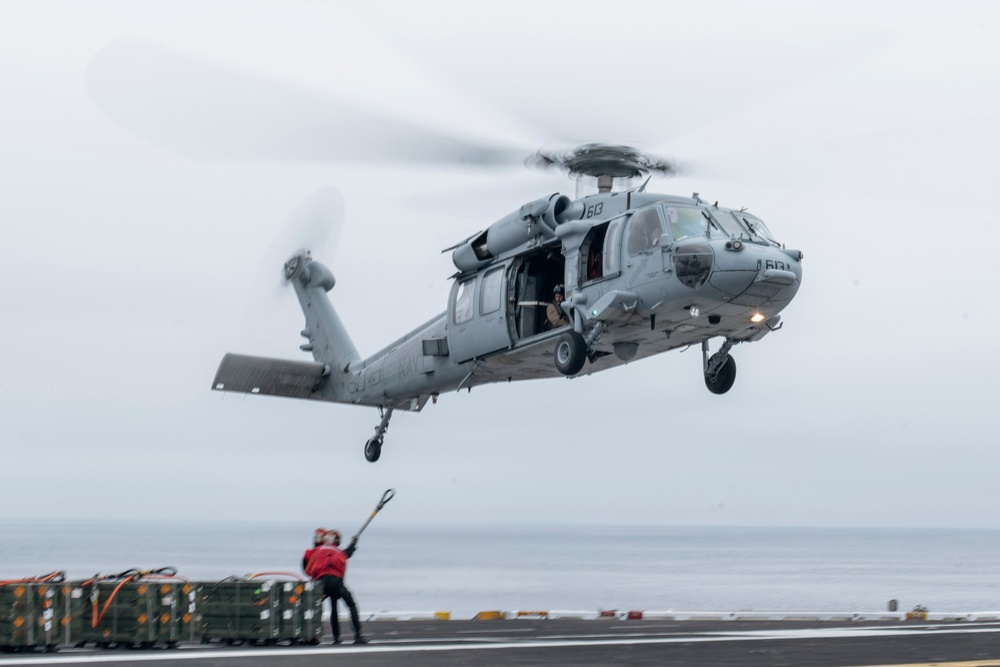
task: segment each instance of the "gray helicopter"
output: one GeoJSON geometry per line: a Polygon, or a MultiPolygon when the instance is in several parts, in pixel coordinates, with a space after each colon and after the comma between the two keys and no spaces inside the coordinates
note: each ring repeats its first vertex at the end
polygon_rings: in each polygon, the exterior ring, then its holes
{"type": "Polygon", "coordinates": [[[456,268],[446,310],[366,359],[361,357],[327,296],[336,283],[330,270],[307,252],[298,252],[284,263],[284,277],[295,291],[306,319],[301,350],[312,354],[314,362],[225,354],[214,380],[212,389],[378,407],[382,418],[363,448],[367,461],[378,461],[389,421],[395,410],[419,411],[442,393],[497,382],[588,375],[667,351],[701,344],[705,385],[711,393],[726,394],[736,381],[736,364],[729,351],[737,344],[757,341],[780,328],[780,313],[799,291],[803,253],[781,245],[760,218],[748,212],[706,203],[697,196],[685,197],[645,192],[651,175],[676,171],[674,164],[626,146],[589,144],[565,151],[537,153],[531,160],[534,166],[561,168],[577,178],[579,184],[596,184],[597,192],[573,199],[558,193],[530,202],[450,249],[456,268]],[[565,295],[561,304],[552,304],[556,291],[565,295]],[[709,340],[723,340],[711,354],[709,340]]]}

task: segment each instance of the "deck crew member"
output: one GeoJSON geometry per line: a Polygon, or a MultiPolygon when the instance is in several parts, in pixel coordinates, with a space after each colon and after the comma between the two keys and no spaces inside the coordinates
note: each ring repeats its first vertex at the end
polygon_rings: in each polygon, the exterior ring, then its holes
{"type": "Polygon", "coordinates": [[[304,552],[302,562],[302,570],[308,573],[310,562],[317,549],[323,544],[323,540],[327,530],[321,527],[315,530],[313,536],[313,546],[304,552]]]}
{"type": "Polygon", "coordinates": [[[367,640],[363,637],[357,607],[352,594],[344,584],[348,558],[352,556],[358,546],[355,537],[344,551],[339,548],[341,537],[337,530],[326,531],[322,545],[316,549],[306,571],[311,578],[322,583],[324,594],[331,599],[331,624],[334,644],[341,644],[337,608],[338,600],[343,599],[348,607],[354,631],[354,644],[366,644],[367,640]]]}

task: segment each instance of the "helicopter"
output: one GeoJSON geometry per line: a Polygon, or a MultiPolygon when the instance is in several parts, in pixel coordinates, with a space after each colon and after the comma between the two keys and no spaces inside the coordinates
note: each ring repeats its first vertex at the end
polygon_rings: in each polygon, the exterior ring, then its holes
{"type": "Polygon", "coordinates": [[[540,150],[525,162],[533,167],[561,169],[577,179],[578,194],[596,185],[596,191],[573,199],[559,192],[535,199],[449,248],[456,269],[444,311],[367,358],[362,358],[328,297],[336,282],[331,270],[307,251],[296,252],[283,264],[283,278],[294,290],[305,318],[301,350],[311,354],[314,361],[298,361],[228,353],[222,359],[212,384],[213,390],[287,397],[377,407],[381,419],[363,449],[368,462],[379,460],[390,419],[395,410],[418,412],[443,393],[491,383],[590,375],[668,351],[701,345],[703,379],[709,392],[722,395],[733,388],[737,366],[730,352],[735,345],[757,341],[782,327],[780,312],[792,301],[801,284],[803,252],[781,245],[758,215],[705,202],[695,193],[687,197],[646,192],[651,176],[675,173],[677,165],[629,146],[590,143],[563,150],[540,150]],[[552,305],[555,292],[565,295],[561,304],[552,305]],[[714,353],[709,347],[712,339],[723,339],[714,353]]]}
{"type": "Polygon", "coordinates": [[[803,253],[780,243],[758,215],[702,201],[697,192],[688,197],[647,192],[651,177],[682,174],[676,162],[623,144],[588,143],[530,151],[522,140],[493,141],[353,106],[350,99],[229,61],[148,39],[119,38],[96,51],[86,70],[86,87],[95,106],[124,129],[157,146],[189,159],[292,161],[335,160],[343,163],[438,164],[470,169],[521,164],[541,170],[561,170],[577,180],[575,198],[556,192],[533,200],[448,248],[456,268],[444,311],[367,358],[362,358],[328,297],[335,284],[333,273],[306,249],[284,257],[282,276],[295,292],[305,318],[300,350],[312,355],[311,362],[228,353],[222,357],[211,389],[377,407],[381,418],[363,447],[367,461],[378,461],[393,411],[419,411],[441,394],[491,383],[590,375],[668,351],[701,346],[703,379],[710,393],[725,394],[735,384],[736,364],[730,352],[735,345],[757,341],[782,327],[781,313],[801,287],[803,253]],[[554,322],[547,315],[557,290],[564,294],[554,322]],[[723,341],[714,352],[709,347],[713,338],[723,341]]]}

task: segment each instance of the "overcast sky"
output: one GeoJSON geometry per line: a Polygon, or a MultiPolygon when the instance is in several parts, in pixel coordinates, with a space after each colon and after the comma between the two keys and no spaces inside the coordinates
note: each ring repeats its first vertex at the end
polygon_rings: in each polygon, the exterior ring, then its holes
{"type": "MultiPolygon", "coordinates": [[[[1000,9],[989,3],[505,2],[482,3],[164,2],[1,2],[0,10],[0,519],[80,517],[339,521],[364,517],[388,486],[399,492],[383,520],[395,522],[1000,527],[1000,455],[995,430],[1000,364],[991,336],[1000,326],[995,215],[989,211],[1000,176],[1000,9]],[[575,190],[567,179],[518,167],[486,169],[388,160],[399,144],[386,132],[363,163],[330,155],[225,155],[274,149],[265,126],[318,128],[349,135],[367,119],[527,151],[552,142],[619,141],[673,156],[690,167],[687,176],[653,182],[649,189],[746,207],[764,219],[781,242],[805,252],[803,288],[783,314],[784,329],[734,351],[740,377],[724,397],[705,390],[699,350],[670,353],[595,376],[486,387],[442,397],[419,414],[395,414],[378,464],[365,462],[361,449],[379,419],[375,409],[210,392],[217,364],[226,351],[308,360],[298,349],[302,318],[293,299],[275,295],[288,221],[298,206],[321,188],[337,188],[347,217],[338,246],[313,249],[338,277],[331,299],[365,357],[444,309],[453,267],[443,250],[539,196],[575,190]],[[119,76],[154,80],[160,99],[108,115],[119,76]],[[214,90],[201,68],[252,74],[261,90],[214,90]],[[175,136],[150,136],[141,125],[181,108],[190,125],[175,136]],[[173,55],[175,71],[146,72],[126,48],[148,48],[173,55]]],[[[307,133],[295,147],[307,154],[316,144],[307,133]]]]}

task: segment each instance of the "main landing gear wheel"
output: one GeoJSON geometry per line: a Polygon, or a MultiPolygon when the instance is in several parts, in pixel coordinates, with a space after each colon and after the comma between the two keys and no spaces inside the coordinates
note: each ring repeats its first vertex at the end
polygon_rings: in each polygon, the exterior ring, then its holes
{"type": "Polygon", "coordinates": [[[567,331],[559,337],[554,352],[556,368],[563,374],[567,376],[576,375],[583,367],[586,360],[587,346],[585,341],[581,334],[575,331],[567,331]]]}
{"type": "Polygon", "coordinates": [[[727,354],[725,363],[714,376],[705,375],[705,382],[708,389],[715,394],[723,394],[729,391],[734,384],[736,377],[736,366],[735,361],[731,356],[727,354]]]}
{"type": "Polygon", "coordinates": [[[381,421],[375,430],[375,434],[367,441],[364,449],[365,457],[368,461],[373,463],[379,460],[383,443],[384,435],[388,427],[389,421],[393,412],[393,407],[378,406],[381,417],[381,421]]]}
{"type": "Polygon", "coordinates": [[[382,440],[377,437],[372,437],[367,442],[364,449],[365,458],[370,462],[374,463],[379,460],[381,454],[382,440]]]}

